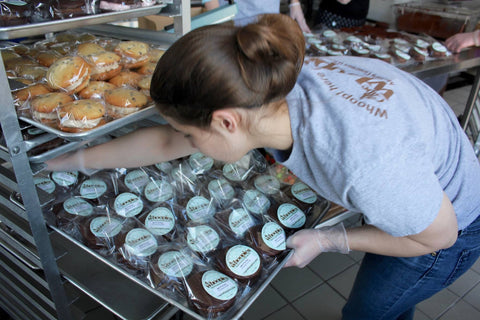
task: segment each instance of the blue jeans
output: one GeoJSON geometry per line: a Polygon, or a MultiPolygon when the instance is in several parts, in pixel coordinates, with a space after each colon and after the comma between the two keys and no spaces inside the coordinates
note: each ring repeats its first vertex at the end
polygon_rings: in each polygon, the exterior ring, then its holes
{"type": "Polygon", "coordinates": [[[383,256],[374,254],[366,254],[363,260],[348,300],[342,311],[344,320],[390,320],[397,319],[405,320],[412,319],[416,304],[432,296],[452,283],[472,266],[480,255],[480,216],[459,234],[458,239],[452,247],[418,257],[404,258],[383,256]]]}

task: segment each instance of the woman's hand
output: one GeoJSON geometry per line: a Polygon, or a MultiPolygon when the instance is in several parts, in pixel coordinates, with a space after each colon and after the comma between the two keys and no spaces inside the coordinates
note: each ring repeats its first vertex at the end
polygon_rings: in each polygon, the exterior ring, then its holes
{"type": "Polygon", "coordinates": [[[479,36],[478,32],[474,31],[476,32],[460,33],[456,34],[448,38],[445,42],[446,45],[449,50],[455,53],[459,53],[462,49],[474,46],[478,43],[478,39],[477,38],[477,43],[474,38],[479,36]]]}
{"type": "Polygon", "coordinates": [[[289,5],[290,13],[290,17],[294,19],[298,24],[303,32],[310,33],[311,31],[306,22],[300,2],[296,2],[292,1],[293,2],[289,5]]]}
{"type": "Polygon", "coordinates": [[[317,229],[305,229],[297,232],[287,239],[287,247],[294,249],[294,253],[285,265],[285,267],[296,266],[302,268],[311,262],[318,255],[323,252],[338,252],[346,254],[350,251],[348,244],[346,231],[342,223],[341,223],[334,226],[317,229]]]}

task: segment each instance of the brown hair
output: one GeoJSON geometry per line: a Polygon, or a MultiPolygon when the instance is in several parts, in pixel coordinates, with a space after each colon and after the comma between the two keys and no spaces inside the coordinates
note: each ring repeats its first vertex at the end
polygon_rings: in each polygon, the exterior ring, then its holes
{"type": "Polygon", "coordinates": [[[180,123],[206,128],[210,125],[212,114],[215,110],[231,107],[254,108],[282,99],[292,90],[303,63],[305,48],[304,37],[296,22],[288,16],[279,14],[261,15],[256,23],[240,27],[227,23],[211,25],[196,29],[183,36],[170,47],[157,64],[151,83],[151,96],[158,106],[162,114],[173,118],[180,123]]]}

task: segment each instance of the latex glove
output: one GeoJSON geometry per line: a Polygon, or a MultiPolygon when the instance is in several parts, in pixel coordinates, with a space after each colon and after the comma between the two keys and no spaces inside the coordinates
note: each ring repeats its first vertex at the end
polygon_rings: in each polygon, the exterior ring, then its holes
{"type": "Polygon", "coordinates": [[[287,247],[294,249],[294,253],[286,263],[285,267],[295,266],[303,268],[322,252],[338,252],[346,254],[350,251],[346,231],[342,222],[334,226],[317,229],[305,229],[297,232],[288,238],[286,243],[287,247]]]}
{"type": "Polygon", "coordinates": [[[290,13],[290,17],[297,21],[298,24],[303,32],[306,32],[311,33],[311,31],[306,22],[301,5],[299,2],[293,2],[289,5],[290,13]]]}
{"type": "Polygon", "coordinates": [[[477,32],[469,32],[467,33],[459,33],[452,36],[448,38],[445,42],[446,47],[451,51],[455,53],[459,53],[462,49],[473,46],[476,44],[475,39],[475,37],[479,37],[477,32]]]}

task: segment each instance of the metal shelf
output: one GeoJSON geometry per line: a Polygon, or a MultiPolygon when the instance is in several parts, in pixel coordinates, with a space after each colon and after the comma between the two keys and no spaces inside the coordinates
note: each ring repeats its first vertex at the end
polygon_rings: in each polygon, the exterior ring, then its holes
{"type": "Polygon", "coordinates": [[[4,40],[41,35],[48,33],[62,31],[68,29],[82,27],[89,25],[94,25],[140,17],[142,16],[158,14],[162,9],[166,7],[166,3],[153,6],[115,12],[111,12],[84,16],[66,19],[17,26],[0,28],[0,39],[4,40]]]}
{"type": "MultiPolygon", "coordinates": [[[[33,179],[32,165],[27,153],[35,145],[24,141],[11,94],[11,87],[7,77],[2,59],[0,55],[0,94],[3,98],[0,104],[0,121],[6,144],[0,150],[0,158],[8,162],[0,169],[0,221],[7,226],[23,240],[11,238],[9,232],[1,232],[0,257],[0,306],[16,319],[81,319],[85,318],[75,305],[77,299],[88,299],[95,302],[96,306],[108,310],[123,319],[169,319],[177,310],[141,286],[136,285],[128,278],[93,259],[82,260],[82,253],[73,249],[65,239],[47,227],[42,211],[41,198],[42,192],[36,188],[33,179]],[[24,201],[25,211],[11,202],[9,194],[15,191],[20,192],[24,201]],[[115,281],[118,286],[129,289],[118,293],[108,281],[115,281]],[[88,269],[91,273],[84,279],[74,273],[88,269]],[[94,278],[98,280],[93,283],[88,281],[94,278]],[[18,263],[25,266],[18,269],[18,263]],[[89,267],[78,268],[82,264],[89,267]],[[42,275],[35,276],[37,272],[42,275]]],[[[12,27],[0,28],[0,40],[4,40],[28,37],[144,16],[159,13],[165,7],[163,14],[174,16],[177,36],[188,32],[190,24],[190,0],[173,0],[167,5],[163,4],[150,7],[74,18],[12,27]]],[[[170,35],[166,41],[172,43],[176,38],[170,35]]]]}

